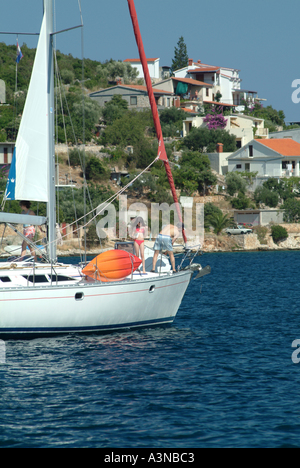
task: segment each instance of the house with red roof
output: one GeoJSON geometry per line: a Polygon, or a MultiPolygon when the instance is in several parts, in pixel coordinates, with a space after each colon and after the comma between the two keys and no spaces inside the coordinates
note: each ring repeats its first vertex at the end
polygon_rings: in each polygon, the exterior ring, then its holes
{"type": "Polygon", "coordinates": [[[204,103],[212,102],[213,97],[212,92],[213,85],[207,83],[190,78],[183,78],[171,77],[152,85],[155,92],[158,89],[162,89],[172,93],[173,95],[178,97],[179,100],[176,100],[176,103],[178,103],[178,107],[180,107],[180,101],[179,97],[182,97],[184,99],[184,103],[182,109],[189,113],[193,115],[197,115],[201,110],[204,103]]]}
{"type": "Polygon", "coordinates": [[[275,178],[295,176],[299,177],[300,172],[299,168],[300,164],[300,144],[290,138],[285,138],[281,139],[254,139],[237,151],[233,153],[227,158],[228,162],[228,172],[238,171],[242,172],[246,171],[251,172],[257,172],[258,177],[262,178],[277,177],[275,178]]]}
{"type": "MultiPolygon", "coordinates": [[[[136,85],[126,85],[119,81],[116,86],[104,89],[94,92],[89,95],[92,100],[94,100],[102,107],[116,95],[121,95],[123,99],[127,101],[129,109],[141,110],[146,108],[150,108],[150,104],[146,86],[136,85]]],[[[160,88],[154,90],[154,95],[158,108],[164,109],[165,107],[174,107],[174,97],[172,93],[160,88]]]]}
{"type": "Polygon", "coordinates": [[[212,87],[212,100],[214,103],[219,92],[222,96],[220,105],[231,105],[236,106],[238,111],[242,112],[244,109],[243,100],[247,101],[249,105],[253,104],[257,101],[262,101],[263,99],[258,98],[256,91],[241,88],[241,79],[239,75],[240,70],[232,68],[222,67],[205,64],[200,61],[194,62],[193,59],[189,59],[189,63],[187,67],[175,71],[173,75],[177,78],[187,78],[203,82],[212,87]]]}

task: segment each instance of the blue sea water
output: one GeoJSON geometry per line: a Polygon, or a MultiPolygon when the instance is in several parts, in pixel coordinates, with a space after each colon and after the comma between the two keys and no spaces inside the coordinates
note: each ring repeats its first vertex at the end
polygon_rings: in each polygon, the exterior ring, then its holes
{"type": "Polygon", "coordinates": [[[0,447],[78,447],[145,448],[258,447],[300,447],[300,365],[292,362],[292,342],[300,337],[300,299],[299,286],[300,252],[207,253],[201,260],[203,266],[211,264],[212,274],[199,281],[192,281],[173,326],[166,328],[147,329],[107,335],[74,336],[26,341],[9,341],[5,343],[5,363],[0,364],[0,447]]]}

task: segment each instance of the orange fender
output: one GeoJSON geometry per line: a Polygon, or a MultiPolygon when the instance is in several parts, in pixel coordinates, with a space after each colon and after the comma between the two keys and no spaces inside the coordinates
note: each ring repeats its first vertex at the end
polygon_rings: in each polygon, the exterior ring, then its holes
{"type": "Polygon", "coordinates": [[[140,267],[142,260],[128,252],[120,250],[110,250],[99,255],[90,262],[82,271],[85,276],[104,282],[111,282],[123,279],[130,275],[140,267]]]}

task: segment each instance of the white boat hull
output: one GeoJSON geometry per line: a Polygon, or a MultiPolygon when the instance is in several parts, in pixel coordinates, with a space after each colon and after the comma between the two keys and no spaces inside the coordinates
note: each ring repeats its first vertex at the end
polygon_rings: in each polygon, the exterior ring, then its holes
{"type": "Polygon", "coordinates": [[[38,335],[111,331],[172,323],[177,313],[193,273],[189,270],[172,275],[160,276],[156,275],[149,278],[108,284],[91,284],[83,282],[76,285],[66,286],[10,288],[0,290],[0,336],[8,337],[14,335],[21,337],[32,335],[38,335]]]}

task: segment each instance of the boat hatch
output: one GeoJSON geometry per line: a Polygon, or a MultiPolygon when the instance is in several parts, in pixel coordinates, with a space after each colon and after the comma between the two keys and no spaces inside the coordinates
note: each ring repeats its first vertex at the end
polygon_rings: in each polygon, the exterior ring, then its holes
{"type": "Polygon", "coordinates": [[[8,283],[12,281],[11,280],[8,276],[3,276],[5,277],[0,277],[0,281],[4,283],[8,283]]]}

